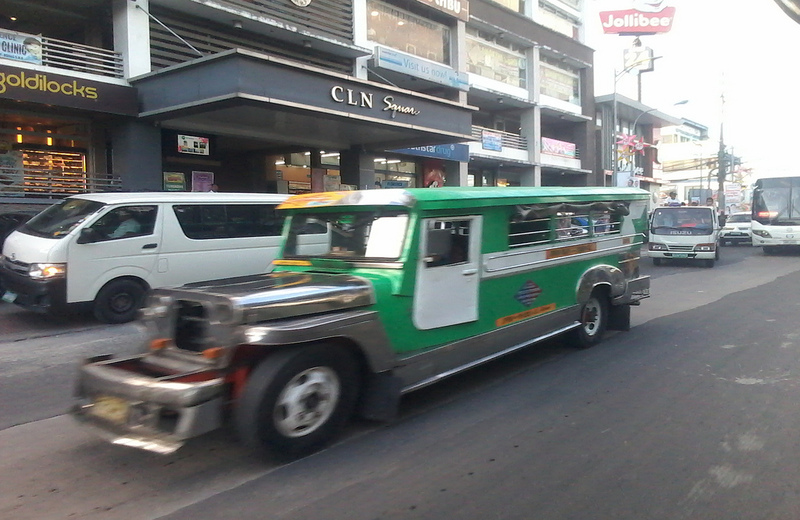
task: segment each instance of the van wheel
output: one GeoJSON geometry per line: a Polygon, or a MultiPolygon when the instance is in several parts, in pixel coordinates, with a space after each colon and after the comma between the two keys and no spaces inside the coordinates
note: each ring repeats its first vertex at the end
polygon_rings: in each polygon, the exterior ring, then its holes
{"type": "Polygon", "coordinates": [[[139,308],[143,305],[146,289],[138,282],[128,279],[119,279],[107,283],[98,293],[94,302],[94,315],[101,322],[115,324],[129,322],[135,318],[139,308]]]}
{"type": "Polygon", "coordinates": [[[608,301],[603,292],[596,290],[592,292],[587,302],[582,306],[579,317],[580,325],[573,333],[573,338],[575,343],[579,348],[583,349],[591,347],[597,344],[601,341],[607,326],[608,318],[608,301]]]}
{"type": "Polygon", "coordinates": [[[715,265],[716,260],[714,259],[705,259],[704,262],[705,267],[709,268],[713,268],[715,265]]]}
{"type": "Polygon", "coordinates": [[[359,376],[356,363],[351,354],[343,349],[323,344],[302,348],[289,348],[268,357],[256,367],[249,377],[235,411],[235,423],[238,435],[248,447],[272,459],[282,461],[291,460],[314,452],[333,440],[352,415],[359,388],[359,376]]]}
{"type": "Polygon", "coordinates": [[[662,263],[662,258],[654,258],[652,259],[654,267],[655,266],[661,266],[663,262],[662,263]]]}

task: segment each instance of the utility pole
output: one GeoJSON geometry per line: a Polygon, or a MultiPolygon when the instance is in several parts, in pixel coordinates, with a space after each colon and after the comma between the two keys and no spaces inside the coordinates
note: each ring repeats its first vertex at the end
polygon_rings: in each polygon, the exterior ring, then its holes
{"type": "Polygon", "coordinates": [[[718,195],[717,202],[719,210],[724,211],[725,205],[725,199],[724,184],[727,173],[728,159],[725,150],[723,135],[723,128],[721,123],[720,134],[720,139],[718,155],[718,195]]]}

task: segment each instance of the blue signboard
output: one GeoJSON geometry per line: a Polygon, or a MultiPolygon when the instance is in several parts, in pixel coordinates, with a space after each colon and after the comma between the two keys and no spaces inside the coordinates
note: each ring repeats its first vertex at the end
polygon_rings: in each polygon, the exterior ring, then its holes
{"type": "Polygon", "coordinates": [[[481,133],[482,148],[486,150],[497,151],[499,152],[502,151],[502,134],[498,132],[494,132],[486,130],[483,130],[481,133]]]}
{"type": "Polygon", "coordinates": [[[443,145],[434,145],[392,150],[390,151],[409,155],[419,156],[464,162],[469,162],[469,146],[465,144],[447,144],[443,145]]]}
{"type": "Polygon", "coordinates": [[[379,67],[407,74],[433,82],[465,91],[469,90],[467,75],[451,68],[431,61],[420,59],[415,56],[376,45],[374,58],[375,64],[379,67]]]}

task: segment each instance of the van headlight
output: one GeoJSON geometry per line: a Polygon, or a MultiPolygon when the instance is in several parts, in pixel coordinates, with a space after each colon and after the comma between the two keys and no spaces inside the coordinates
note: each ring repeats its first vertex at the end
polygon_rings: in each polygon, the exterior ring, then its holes
{"type": "Polygon", "coordinates": [[[649,250],[654,251],[665,251],[669,249],[666,245],[667,244],[663,244],[651,241],[648,245],[649,250]]]}
{"type": "Polygon", "coordinates": [[[60,278],[64,277],[66,274],[66,264],[60,263],[35,263],[30,265],[28,273],[31,278],[38,280],[46,280],[60,278]]]}

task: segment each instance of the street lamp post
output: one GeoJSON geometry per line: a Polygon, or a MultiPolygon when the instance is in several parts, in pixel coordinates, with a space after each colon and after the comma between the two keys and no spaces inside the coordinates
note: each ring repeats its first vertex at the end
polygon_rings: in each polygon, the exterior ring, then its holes
{"type": "MultiPolygon", "coordinates": [[[[654,60],[662,58],[663,56],[649,57],[630,64],[619,72],[615,71],[613,88],[612,115],[612,127],[611,131],[612,145],[612,186],[616,186],[618,165],[618,154],[616,141],[617,135],[618,114],[617,103],[617,85],[620,78],[625,74],[645,63],[652,63],[654,60]]],[[[605,176],[604,178],[604,186],[605,184],[605,176]]]]}

